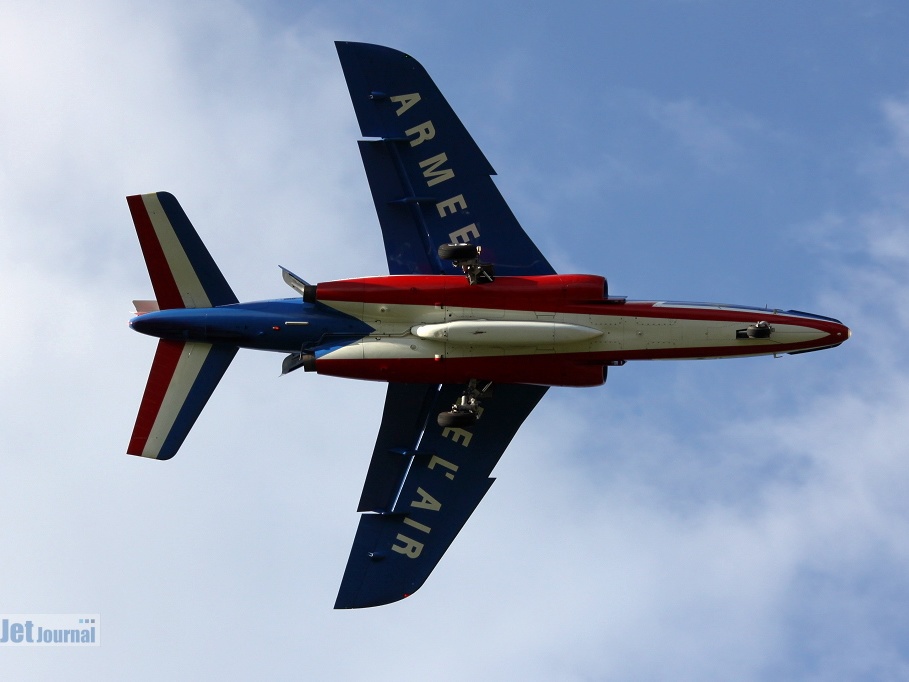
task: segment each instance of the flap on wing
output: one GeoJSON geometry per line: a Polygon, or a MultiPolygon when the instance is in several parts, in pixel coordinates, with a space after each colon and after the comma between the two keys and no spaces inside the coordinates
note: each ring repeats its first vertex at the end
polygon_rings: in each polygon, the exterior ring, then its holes
{"type": "MultiPolygon", "coordinates": [[[[445,267],[433,250],[429,227],[426,223],[418,198],[404,199],[414,194],[405,187],[394,157],[394,147],[380,141],[359,141],[359,147],[382,232],[389,270],[389,274],[440,274],[445,267]]],[[[435,204],[435,198],[429,200],[431,206],[435,204]]]]}
{"type": "Polygon", "coordinates": [[[484,261],[494,264],[497,276],[555,274],[553,269],[521,227],[490,177],[494,170],[423,67],[411,57],[394,49],[368,44],[338,42],[336,46],[363,136],[382,139],[361,142],[361,153],[382,228],[390,274],[460,273],[447,261],[439,261],[437,250],[440,245],[453,242],[470,242],[482,247],[484,261]]]}
{"type": "MultiPolygon", "coordinates": [[[[400,491],[390,513],[364,514],[360,522],[336,602],[335,608],[363,608],[397,601],[416,591],[425,581],[492,484],[490,473],[520,426],[546,391],[546,387],[515,385],[496,385],[492,396],[483,401],[483,416],[471,429],[438,427],[434,418],[424,418],[426,425],[418,444],[410,456],[396,455],[407,464],[406,473],[397,468],[404,480],[390,487],[400,491]]],[[[420,405],[431,416],[449,407],[462,391],[461,385],[443,385],[439,391],[433,386],[424,387],[424,394],[434,396],[430,405],[420,405]]],[[[384,439],[390,437],[386,430],[395,427],[395,420],[388,415],[393,406],[387,401],[374,460],[384,439]]],[[[418,401],[413,394],[410,408],[418,401]]]]}
{"type": "Polygon", "coordinates": [[[357,510],[382,512],[390,511],[410,462],[410,454],[416,449],[429,415],[429,411],[439,392],[439,385],[389,383],[383,416],[360,501],[357,510]]]}

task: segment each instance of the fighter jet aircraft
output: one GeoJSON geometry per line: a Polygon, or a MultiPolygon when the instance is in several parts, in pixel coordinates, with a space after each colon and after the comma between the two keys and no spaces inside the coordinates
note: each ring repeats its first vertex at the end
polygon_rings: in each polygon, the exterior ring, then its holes
{"type": "Polygon", "coordinates": [[[391,603],[411,594],[422,585],[491,486],[490,473],[525,419],[551,386],[595,386],[605,383],[608,368],[639,360],[795,354],[837,346],[850,337],[850,330],[836,319],[792,310],[669,301],[635,301],[609,295],[604,276],[556,273],[514,217],[491,178],[495,172],[422,66],[408,54],[374,45],[338,41],[337,50],[363,136],[359,146],[382,231],[390,275],[310,284],[284,268],[283,280],[296,291],[292,298],[240,303],[175,198],[164,191],[127,198],[157,300],[137,302],[131,328],[160,339],[127,453],[157,459],[173,458],[240,347],[284,353],[282,372],[305,371],[388,383],[383,416],[358,507],[362,514],[334,608],[359,608],[391,603]]]}

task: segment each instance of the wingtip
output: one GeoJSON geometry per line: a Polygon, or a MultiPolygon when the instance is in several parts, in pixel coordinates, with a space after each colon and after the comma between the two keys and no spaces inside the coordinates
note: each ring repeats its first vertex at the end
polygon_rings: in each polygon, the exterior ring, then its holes
{"type": "Polygon", "coordinates": [[[410,597],[413,593],[406,593],[397,597],[385,598],[378,600],[374,600],[367,602],[360,602],[348,600],[342,600],[340,593],[334,605],[334,610],[351,610],[376,607],[396,603],[410,597]]]}

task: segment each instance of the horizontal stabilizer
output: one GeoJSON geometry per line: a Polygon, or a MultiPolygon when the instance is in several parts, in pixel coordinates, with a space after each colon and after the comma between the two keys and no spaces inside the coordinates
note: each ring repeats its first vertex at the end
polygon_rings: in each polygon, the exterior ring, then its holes
{"type": "Polygon", "coordinates": [[[158,345],[127,453],[157,459],[169,459],[175,455],[237,352],[237,347],[165,340],[161,339],[158,345]]]}
{"type": "Polygon", "coordinates": [[[149,194],[128,196],[127,200],[160,309],[187,308],[204,308],[237,303],[236,297],[175,197],[165,191],[149,194]]]}

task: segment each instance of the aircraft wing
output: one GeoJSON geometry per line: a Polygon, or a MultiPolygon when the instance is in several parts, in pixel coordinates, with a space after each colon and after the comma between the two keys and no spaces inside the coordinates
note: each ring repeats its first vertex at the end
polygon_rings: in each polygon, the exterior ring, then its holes
{"type": "Polygon", "coordinates": [[[374,139],[360,141],[360,149],[382,230],[390,274],[457,274],[461,271],[437,256],[437,248],[444,243],[469,242],[482,247],[482,261],[494,264],[496,276],[556,274],[551,266],[521,227],[490,177],[496,173],[423,67],[414,58],[390,48],[362,43],[336,42],[337,50],[363,136],[374,139]]]}
{"type": "Polygon", "coordinates": [[[547,387],[523,385],[495,385],[493,395],[484,401],[482,418],[470,429],[438,427],[435,414],[448,408],[464,389],[461,385],[391,384],[388,389],[382,421],[360,503],[361,518],[335,605],[337,609],[370,607],[397,601],[415,592],[430,574],[494,481],[489,475],[522,423],[545,393],[547,387]]]}

